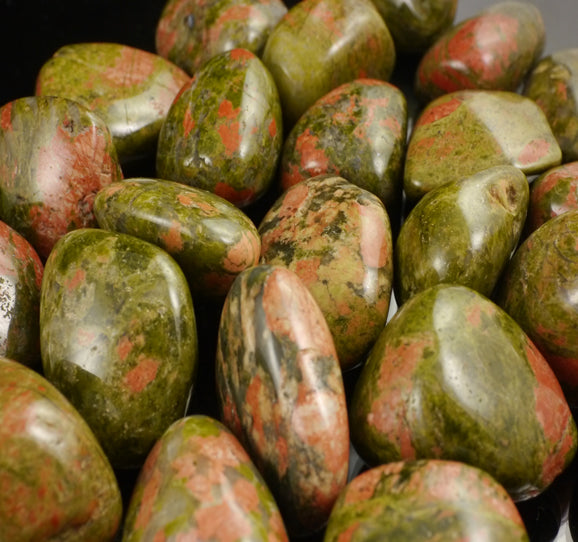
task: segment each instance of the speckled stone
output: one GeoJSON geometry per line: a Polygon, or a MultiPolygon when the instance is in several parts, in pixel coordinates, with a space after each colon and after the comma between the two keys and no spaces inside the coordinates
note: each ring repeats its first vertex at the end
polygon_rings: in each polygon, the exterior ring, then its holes
{"type": "Polygon", "coordinates": [[[160,133],[156,159],[156,173],[159,178],[176,181],[210,191],[240,207],[245,207],[259,199],[271,185],[281,152],[283,135],[281,106],[274,80],[259,58],[247,49],[233,49],[212,58],[199,70],[172,105],[160,133]]]}
{"type": "Polygon", "coordinates": [[[157,53],[183,69],[190,75],[194,75],[205,62],[216,55],[235,48],[246,48],[260,57],[270,32],[287,12],[287,8],[282,0],[225,0],[202,2],[195,0],[167,0],[164,6],[157,24],[155,36],[155,44],[157,53]]]}
{"type": "Polygon", "coordinates": [[[443,185],[427,193],[410,212],[402,226],[394,249],[395,292],[398,305],[403,303],[418,292],[441,282],[459,284],[472,288],[486,296],[490,296],[521,235],[527,213],[529,196],[528,180],[522,172],[513,166],[497,166],[480,172],[464,179],[443,185]]]}
{"type": "Polygon", "coordinates": [[[408,143],[403,183],[405,194],[413,204],[426,193],[436,187],[471,175],[487,168],[499,165],[513,165],[526,174],[537,174],[560,164],[562,157],[560,148],[542,111],[531,99],[512,92],[484,90],[463,90],[441,96],[427,105],[418,118],[408,143]]]}
{"type": "Polygon", "coordinates": [[[72,403],[89,424],[115,468],[140,467],[155,442],[174,421],[184,415],[196,371],[197,357],[197,340],[195,316],[191,296],[184,275],[174,259],[159,247],[129,235],[96,229],[78,229],[60,238],[46,263],[41,292],[40,315],[41,354],[44,374],[72,403]]]}
{"type": "Polygon", "coordinates": [[[393,245],[389,219],[383,203],[372,193],[339,177],[328,175],[320,175],[294,185],[284,192],[267,212],[258,228],[261,238],[261,262],[284,266],[295,272],[311,292],[322,311],[331,331],[341,366],[346,371],[361,362],[367,351],[373,344],[386,321],[389,309],[393,278],[393,245]]]}
{"type": "Polygon", "coordinates": [[[203,415],[192,415],[174,422],[157,442],[147,458],[132,492],[123,531],[123,542],[142,542],[152,540],[217,540],[222,542],[244,540],[259,542],[287,542],[288,539],[280,512],[272,495],[247,453],[232,433],[219,421],[203,415]]]}
{"type": "Polygon", "coordinates": [[[550,219],[531,234],[517,250],[507,268],[496,300],[523,328],[549,362],[565,391],[567,399],[574,407],[578,402],[578,210],[572,210],[550,219]]]}
{"type": "Polygon", "coordinates": [[[395,48],[390,32],[371,0],[303,0],[294,5],[270,33],[262,58],[274,78],[280,94],[286,127],[290,129],[303,113],[318,99],[343,83],[360,78],[371,78],[388,80],[393,71],[396,58],[395,48]]]}
{"type": "Polygon", "coordinates": [[[122,519],[122,504],[120,490],[112,469],[100,445],[82,417],[56,388],[38,373],[17,362],[0,357],[0,451],[2,458],[0,482],[0,513],[1,539],[8,541],[57,540],[66,541],[79,540],[94,542],[109,542],[114,540],[122,519]]]}
{"type": "Polygon", "coordinates": [[[462,285],[441,284],[420,292],[403,305],[385,327],[364,366],[355,387],[350,409],[350,424],[352,441],[358,453],[371,465],[410,459],[445,459],[461,461],[484,470],[495,478],[516,501],[526,499],[541,493],[570,464],[576,452],[577,438],[576,426],[560,385],[545,359],[516,322],[502,309],[482,295],[462,285]]]}
{"type": "Polygon", "coordinates": [[[29,241],[43,261],[47,258],[55,242],[68,231],[79,228],[96,226],[93,210],[93,203],[96,192],[106,185],[123,178],[111,135],[104,121],[81,104],[64,98],[49,96],[19,98],[4,105],[0,110],[0,220],[9,225],[29,241]]]}
{"type": "Polygon", "coordinates": [[[160,128],[173,100],[181,88],[190,78],[185,72],[159,55],[123,44],[99,42],[69,44],[60,48],[42,65],[37,77],[36,94],[59,96],[71,99],[83,104],[104,120],[113,137],[118,156],[122,163],[154,153],[160,128]]]}
{"type": "Polygon", "coordinates": [[[400,89],[384,81],[373,79],[358,79],[339,86],[316,101],[302,116],[290,132],[284,143],[280,171],[281,185],[284,190],[297,183],[320,174],[338,175],[378,196],[387,208],[390,217],[400,217],[401,202],[403,161],[405,153],[408,120],[406,99],[400,89]]]}
{"type": "Polygon", "coordinates": [[[384,19],[395,43],[396,51],[404,53],[424,53],[446,29],[452,26],[459,0],[402,0],[372,0],[384,19]]]}
{"type": "Polygon", "coordinates": [[[465,89],[478,89],[516,91],[529,71],[542,54],[545,41],[545,27],[541,12],[537,6],[525,1],[506,1],[493,4],[475,16],[465,20],[447,30],[430,48],[422,57],[417,69],[415,84],[415,93],[421,101],[428,102],[444,94],[465,89]]]}
{"type": "Polygon", "coordinates": [[[329,329],[314,299],[295,273],[281,266],[259,265],[242,272],[233,283],[225,302],[219,328],[216,362],[216,382],[222,419],[244,445],[276,498],[290,536],[302,536],[320,529],[326,522],[334,502],[347,481],[349,457],[349,432],[346,401],[341,371],[329,329]]]}
{"type": "Polygon", "coordinates": [[[552,128],[554,134],[562,150],[564,162],[578,161],[578,48],[573,48],[558,51],[540,60],[530,74],[522,93],[535,101],[544,112],[552,128]]]}
{"type": "Polygon", "coordinates": [[[324,537],[324,542],[337,542],[346,539],[351,542],[365,542],[369,540],[385,540],[392,542],[420,541],[425,542],[452,541],[484,542],[490,540],[497,542],[529,542],[529,537],[519,512],[506,491],[487,473],[477,468],[458,462],[432,459],[391,463],[375,467],[355,477],[340,496],[332,512],[324,537]]]}
{"type": "Polygon", "coordinates": [[[159,246],[171,255],[181,267],[195,296],[210,298],[225,296],[238,273],[259,262],[261,242],[256,226],[241,210],[226,200],[210,192],[171,181],[143,178],[131,178],[109,185],[99,192],[95,199],[94,211],[99,226],[104,229],[133,235],[159,246]]]}

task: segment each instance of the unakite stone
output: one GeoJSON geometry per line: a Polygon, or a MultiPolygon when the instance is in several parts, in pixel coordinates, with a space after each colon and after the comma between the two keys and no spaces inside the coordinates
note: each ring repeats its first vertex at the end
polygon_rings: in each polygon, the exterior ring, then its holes
{"type": "Polygon", "coordinates": [[[290,129],[298,119],[316,100],[343,83],[359,78],[371,78],[388,80],[392,73],[396,58],[395,48],[390,32],[371,0],[304,0],[294,5],[271,32],[267,41],[263,55],[263,61],[272,74],[279,90],[286,127],[290,129]]]}
{"type": "Polygon", "coordinates": [[[513,166],[497,166],[461,180],[449,183],[428,192],[409,213],[401,228],[394,250],[395,290],[397,303],[402,304],[418,292],[441,282],[465,285],[487,296],[491,295],[501,274],[520,238],[527,212],[529,196],[528,180],[522,172],[513,166]]]}
{"type": "Polygon", "coordinates": [[[199,70],[172,105],[160,133],[156,159],[156,173],[159,178],[178,182],[210,191],[240,207],[245,207],[259,199],[272,183],[281,151],[283,134],[281,106],[274,80],[260,59],[247,49],[233,49],[212,58],[199,70]]]}
{"type": "Polygon", "coordinates": [[[155,150],[160,128],[171,104],[180,89],[190,78],[185,72],[159,55],[123,44],[99,42],[69,44],[58,49],[42,66],[37,77],[36,95],[65,97],[83,104],[104,120],[112,135],[119,159],[123,164],[133,159],[145,157],[155,150]]]}
{"type": "Polygon", "coordinates": [[[0,110],[0,219],[21,234],[34,248],[43,261],[47,258],[55,242],[62,236],[73,229],[97,226],[93,211],[94,196],[101,188],[123,177],[109,129],[103,120],[80,103],[56,96],[21,97],[4,105],[0,110]]]}
{"type": "Polygon", "coordinates": [[[544,112],[552,128],[554,134],[562,150],[564,162],[578,161],[578,48],[572,48],[558,51],[540,60],[530,74],[523,91],[524,95],[534,100],[544,112]]]}
{"type": "Polygon", "coordinates": [[[427,105],[418,118],[408,143],[403,184],[405,193],[410,202],[414,203],[426,193],[436,187],[471,175],[497,165],[513,165],[526,174],[537,174],[560,164],[562,156],[560,148],[541,109],[530,99],[512,92],[484,90],[463,90],[441,96],[427,105]]]}
{"type": "Polygon", "coordinates": [[[372,0],[385,21],[395,43],[396,51],[404,53],[424,53],[444,31],[452,25],[459,0],[405,0],[401,2],[397,0],[372,0]]]}
{"type": "Polygon", "coordinates": [[[402,92],[396,87],[384,81],[373,79],[357,79],[339,86],[316,101],[302,116],[290,132],[284,144],[280,170],[281,184],[283,189],[320,174],[331,174],[338,175],[378,196],[385,205],[390,217],[400,218],[403,160],[405,155],[407,124],[407,102],[402,92]]]}
{"type": "Polygon", "coordinates": [[[44,374],[71,402],[90,425],[115,469],[140,467],[156,441],[173,422],[184,415],[195,376],[197,360],[197,340],[195,316],[190,292],[181,269],[171,256],[159,247],[130,235],[97,229],[79,229],[61,237],[46,263],[41,292],[40,317],[41,354],[44,374]]]}
{"type": "Polygon", "coordinates": [[[430,459],[457,460],[485,470],[501,484],[515,500],[527,499],[544,491],[571,462],[578,447],[576,425],[559,383],[546,360],[513,318],[486,297],[465,286],[441,283],[419,293],[403,304],[384,328],[363,367],[351,400],[350,421],[352,441],[359,455],[372,466],[399,460],[430,459]]]}
{"type": "Polygon", "coordinates": [[[122,499],[117,480],[109,462],[94,434],[75,408],[51,383],[38,373],[23,365],[0,356],[0,453],[2,457],[0,503],[1,539],[8,541],[34,541],[46,540],[108,542],[114,541],[122,519],[122,499]]]}
{"type": "Polygon", "coordinates": [[[529,542],[528,534],[516,506],[504,488],[491,476],[482,470],[460,462],[431,459],[394,462],[372,468],[355,477],[341,494],[332,512],[323,538],[324,542],[340,542],[345,532],[350,542],[365,542],[369,540],[385,540],[392,542],[422,541],[426,542],[467,540],[471,542],[490,540],[497,542],[529,542]]]}
{"type": "Polygon", "coordinates": [[[142,542],[150,540],[249,540],[257,542],[287,542],[288,538],[278,506],[259,472],[238,440],[221,422],[204,415],[192,415],[175,421],[160,438],[148,456],[134,487],[123,528],[123,542],[142,542]]]}
{"type": "Polygon", "coordinates": [[[536,6],[528,2],[518,1],[506,1],[493,4],[475,16],[465,20],[445,31],[422,57],[417,69],[415,84],[416,94],[421,101],[428,102],[444,94],[465,89],[476,89],[516,91],[529,71],[542,54],[545,41],[545,27],[541,12],[536,6]]]}
{"type": "Polygon", "coordinates": [[[578,404],[578,216],[578,210],[572,210],[550,219],[531,234],[517,250],[507,268],[496,300],[523,328],[549,362],[565,391],[567,399],[573,406],[578,404]]]}
{"type": "Polygon", "coordinates": [[[196,0],[167,0],[158,21],[155,36],[155,44],[158,54],[176,64],[189,74],[194,75],[205,62],[216,55],[235,48],[246,48],[260,57],[262,53],[267,39],[271,31],[288,10],[282,0],[222,0],[206,2],[200,2],[196,0]]]}

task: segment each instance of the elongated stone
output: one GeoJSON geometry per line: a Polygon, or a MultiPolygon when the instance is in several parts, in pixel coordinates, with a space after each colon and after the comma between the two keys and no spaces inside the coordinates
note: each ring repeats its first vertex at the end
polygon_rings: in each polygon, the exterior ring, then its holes
{"type": "Polygon", "coordinates": [[[426,193],[436,187],[471,175],[488,168],[499,165],[513,165],[527,175],[539,173],[560,164],[562,157],[560,148],[541,109],[530,99],[512,92],[483,90],[465,90],[444,95],[428,104],[417,120],[407,148],[403,185],[406,196],[413,204],[426,193]]]}
{"type": "Polygon", "coordinates": [[[447,30],[437,40],[423,56],[418,66],[415,82],[415,93],[422,102],[428,102],[444,94],[466,89],[476,89],[516,91],[529,71],[541,56],[545,42],[545,25],[539,8],[529,2],[509,0],[493,4],[476,15],[463,21],[447,30]]]}
{"type": "Polygon", "coordinates": [[[350,422],[352,441],[359,454],[371,465],[410,459],[446,459],[460,461],[480,468],[491,475],[507,490],[514,500],[527,499],[543,492],[571,462],[577,447],[576,425],[559,383],[546,360],[517,323],[501,308],[477,292],[461,285],[441,284],[418,293],[403,305],[385,327],[371,352],[356,384],[350,407],[350,422]]]}
{"type": "Polygon", "coordinates": [[[402,304],[418,292],[442,282],[467,286],[489,297],[520,238],[528,209],[529,191],[527,178],[520,170],[512,166],[496,166],[461,180],[446,184],[427,193],[410,212],[402,226],[394,249],[395,289],[397,303],[402,304]]]}
{"type": "Polygon", "coordinates": [[[237,277],[226,299],[219,328],[216,362],[216,381],[222,419],[244,445],[276,498],[290,536],[301,536],[319,530],[326,522],[334,502],[347,480],[349,456],[349,432],[345,394],[339,363],[331,335],[323,316],[314,299],[295,273],[281,266],[259,265],[244,271],[237,277]]]}
{"type": "Polygon", "coordinates": [[[42,65],[37,77],[36,95],[65,97],[83,104],[104,120],[112,135],[119,159],[123,164],[131,160],[149,155],[156,147],[159,131],[173,100],[181,88],[190,79],[185,72],[159,55],[123,44],[99,42],[71,44],[61,47],[42,65]]]}

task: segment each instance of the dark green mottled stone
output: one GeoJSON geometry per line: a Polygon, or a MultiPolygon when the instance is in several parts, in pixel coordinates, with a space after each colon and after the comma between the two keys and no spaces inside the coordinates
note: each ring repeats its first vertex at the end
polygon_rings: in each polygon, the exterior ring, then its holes
{"type": "Polygon", "coordinates": [[[280,21],[270,34],[263,53],[263,61],[272,74],[279,90],[286,125],[289,129],[315,101],[333,89],[346,82],[359,78],[371,78],[388,80],[392,73],[396,58],[395,46],[387,26],[370,0],[306,0],[296,3],[280,21]]]}
{"type": "Polygon", "coordinates": [[[394,41],[397,52],[416,53],[424,53],[446,29],[452,26],[457,7],[458,0],[405,0],[401,2],[397,0],[372,0],[385,21],[394,41]]]}
{"type": "Polygon", "coordinates": [[[260,265],[242,271],[233,284],[224,304],[219,330],[216,360],[216,382],[222,420],[244,445],[275,496],[289,533],[293,536],[302,536],[320,529],[324,524],[339,493],[347,481],[350,443],[345,393],[337,354],[326,322],[314,299],[295,273],[281,266],[260,265]]]}
{"type": "Polygon", "coordinates": [[[0,110],[0,218],[28,240],[43,260],[47,258],[55,242],[68,231],[78,228],[97,226],[92,210],[95,193],[107,184],[122,179],[122,174],[111,135],[105,123],[101,118],[79,103],[65,98],[50,96],[20,98],[4,105],[0,110]]]}
{"type": "Polygon", "coordinates": [[[96,229],[80,229],[66,235],[58,242],[46,263],[41,293],[40,324],[42,362],[45,375],[72,403],[87,421],[101,443],[114,467],[133,467],[141,465],[154,443],[173,421],[183,416],[195,374],[197,355],[196,322],[190,293],[182,270],[167,253],[158,247],[133,236],[96,229]]]}
{"type": "Polygon", "coordinates": [[[419,460],[417,461],[397,462],[375,467],[354,478],[340,496],[333,510],[325,532],[324,542],[338,542],[347,534],[347,540],[351,542],[383,541],[394,542],[420,541],[425,542],[487,542],[528,542],[529,538],[518,510],[506,491],[487,473],[477,468],[459,462],[436,460],[419,460]]]}
{"type": "Polygon", "coordinates": [[[155,38],[156,49],[159,54],[173,62],[192,76],[209,59],[228,50],[239,48],[247,49],[260,57],[269,34],[288,9],[282,0],[214,0],[203,2],[195,0],[167,0],[157,24],[155,38]]]}
{"type": "Polygon", "coordinates": [[[273,180],[282,146],[282,118],[279,97],[274,80],[259,58],[246,49],[234,49],[212,58],[201,68],[172,105],[160,133],[156,161],[157,177],[176,181],[213,192],[240,207],[245,207],[263,195],[273,180]]]}
{"type": "Polygon", "coordinates": [[[520,238],[527,212],[529,196],[528,180],[520,170],[512,166],[496,166],[467,178],[444,185],[427,193],[410,212],[401,228],[394,251],[395,289],[397,303],[401,304],[418,292],[441,282],[465,285],[487,296],[491,295],[501,274],[520,238]]]}
{"type": "Polygon", "coordinates": [[[185,72],[159,55],[123,44],[97,42],[69,44],[60,48],[41,66],[36,83],[36,95],[59,96],[71,99],[83,104],[104,120],[109,128],[113,138],[119,159],[122,163],[154,153],[160,128],[173,100],[181,88],[190,79],[185,72]]]}
{"type": "Polygon", "coordinates": [[[463,90],[444,95],[429,103],[421,113],[416,123],[407,147],[403,187],[408,200],[414,203],[426,193],[436,187],[474,174],[485,169],[499,165],[513,165],[526,174],[537,174],[561,163],[561,151],[544,114],[534,101],[513,92],[485,90],[463,90]]]}
{"type": "Polygon", "coordinates": [[[578,221],[578,209],[564,213],[546,222],[531,234],[518,249],[507,267],[497,298],[498,303],[519,323],[550,363],[565,391],[568,401],[573,405],[578,404],[578,221]]]}
{"type": "Polygon", "coordinates": [[[65,397],[49,382],[36,372],[19,363],[0,357],[0,539],[8,541],[66,541],[109,542],[114,540],[122,518],[122,502],[118,484],[110,464],[96,438],[84,420],[65,397]]]}
{"type": "Polygon", "coordinates": [[[578,160],[578,48],[558,51],[540,60],[529,75],[523,91],[524,95],[534,100],[544,112],[563,153],[563,161],[568,162],[578,160]]]}
{"type": "Polygon", "coordinates": [[[477,292],[461,285],[441,284],[418,293],[403,305],[385,327],[371,352],[356,384],[350,407],[350,424],[352,441],[360,456],[372,465],[400,460],[437,458],[461,461],[487,471],[518,501],[541,493],[570,463],[575,454],[577,445],[576,425],[560,386],[547,362],[515,321],[502,309],[477,292]]]}
{"type": "Polygon", "coordinates": [[[378,196],[383,202],[391,217],[400,217],[401,199],[401,179],[406,143],[407,121],[407,102],[402,92],[396,87],[384,81],[372,79],[358,79],[343,84],[317,100],[302,116],[290,132],[284,144],[280,174],[283,189],[316,175],[328,173],[338,175],[378,196]]]}
{"type": "Polygon", "coordinates": [[[173,256],[184,272],[193,294],[205,297],[224,296],[238,273],[244,269],[258,263],[260,252],[260,237],[254,224],[243,212],[231,203],[208,191],[173,182],[156,179],[134,178],[111,184],[96,195],[94,211],[100,228],[133,235],[159,246],[173,256]]]}
{"type": "Polygon", "coordinates": [[[39,333],[39,316],[40,294],[43,272],[43,264],[33,247],[20,235],[6,224],[0,221],[0,355],[21,363],[35,369],[39,369],[41,364],[39,333]]]}
{"type": "Polygon", "coordinates": [[[235,436],[221,422],[202,415],[193,415],[175,421],[160,438],[148,456],[133,490],[123,529],[123,542],[142,542],[152,540],[216,540],[224,542],[247,540],[258,542],[284,542],[288,540],[281,515],[274,499],[258,471],[235,436]]]}

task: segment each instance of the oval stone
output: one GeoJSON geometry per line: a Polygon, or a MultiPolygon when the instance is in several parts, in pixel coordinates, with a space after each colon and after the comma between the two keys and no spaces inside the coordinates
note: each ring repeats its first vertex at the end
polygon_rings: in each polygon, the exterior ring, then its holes
{"type": "Polygon", "coordinates": [[[37,253],[28,241],[5,223],[0,221],[0,355],[28,366],[34,369],[39,369],[41,365],[39,331],[39,317],[40,295],[44,267],[37,253]]]}
{"type": "Polygon", "coordinates": [[[143,178],[131,178],[108,186],[96,195],[94,210],[97,221],[101,228],[138,237],[161,247],[173,257],[181,267],[195,296],[212,297],[224,297],[239,272],[258,263],[260,254],[260,237],[254,224],[241,210],[226,200],[208,191],[166,180],[143,178]]]}
{"type": "Polygon", "coordinates": [[[41,352],[44,374],[68,398],[90,425],[115,468],[140,467],[155,442],[174,421],[184,415],[195,374],[197,359],[196,323],[190,291],[180,267],[167,253],[158,247],[133,236],[96,229],[81,229],[69,233],[60,239],[46,263],[41,292],[40,315],[41,352]]]}
{"type": "Polygon", "coordinates": [[[0,357],[0,452],[2,463],[0,482],[0,522],[2,539],[11,541],[38,540],[78,540],[106,542],[114,540],[122,519],[122,505],[121,494],[113,470],[96,438],[81,416],[58,390],[40,374],[15,361],[0,357]]]}
{"type": "Polygon", "coordinates": [[[302,116],[290,132],[284,143],[280,169],[281,183],[283,190],[299,182],[320,174],[338,175],[378,196],[383,202],[390,216],[400,217],[401,201],[401,179],[408,121],[406,98],[398,88],[384,81],[372,79],[358,79],[339,86],[316,101],[302,116]]]}
{"type": "Polygon", "coordinates": [[[524,95],[535,101],[545,114],[562,151],[564,163],[578,160],[578,48],[560,50],[541,59],[529,74],[523,91],[524,95]]]}
{"type": "Polygon", "coordinates": [[[393,248],[391,230],[388,215],[383,204],[374,194],[339,177],[322,174],[297,184],[284,192],[267,212],[259,226],[262,244],[261,262],[284,266],[296,273],[311,293],[322,311],[331,331],[342,369],[347,370],[360,363],[376,339],[387,319],[392,289],[393,273],[393,248]]]}
{"type": "Polygon", "coordinates": [[[512,166],[496,166],[461,180],[449,183],[427,193],[409,213],[401,228],[394,251],[395,287],[396,301],[400,305],[417,293],[431,286],[444,282],[467,286],[487,296],[491,295],[500,276],[520,238],[528,207],[529,191],[527,178],[520,170],[512,166]]]}
{"type": "Polygon", "coordinates": [[[258,265],[242,272],[234,282],[225,301],[219,328],[216,361],[216,383],[222,419],[244,445],[276,498],[290,535],[301,536],[320,529],[325,523],[335,500],[347,481],[349,454],[349,431],[344,387],[339,364],[329,329],[314,299],[295,273],[281,266],[258,265]]]}
{"type": "Polygon", "coordinates": [[[509,263],[496,300],[521,326],[544,355],[556,374],[572,407],[578,403],[578,210],[571,210],[553,218],[545,223],[531,234],[518,249],[509,263]]]}
{"type": "Polygon", "coordinates": [[[324,542],[336,542],[342,540],[345,532],[349,542],[377,540],[421,541],[425,542],[466,540],[470,542],[529,542],[529,537],[521,517],[513,501],[503,487],[484,471],[460,462],[431,459],[390,463],[372,468],[355,477],[341,494],[333,509],[324,537],[324,542]]]}
{"type": "Polygon", "coordinates": [[[20,98],[4,105],[0,110],[0,219],[26,238],[44,261],[48,256],[55,242],[63,235],[73,229],[97,226],[93,213],[93,203],[96,192],[107,185],[122,178],[122,174],[111,135],[105,123],[95,114],[79,103],[61,97],[41,96],[20,98]]]}
{"type": "Polygon", "coordinates": [[[176,420],[155,444],[139,474],[131,496],[123,529],[123,542],[139,542],[149,540],[246,540],[268,542],[288,540],[281,515],[272,495],[247,453],[233,434],[219,421],[203,415],[193,415],[176,420]]]}
{"type": "Polygon", "coordinates": [[[477,292],[461,285],[439,284],[417,294],[402,306],[385,327],[364,366],[355,387],[350,410],[350,422],[352,441],[358,453],[371,465],[409,459],[444,459],[461,461],[485,470],[501,484],[515,500],[527,499],[543,492],[572,461],[577,447],[576,425],[559,383],[547,362],[517,323],[501,308],[477,292]]]}
{"type": "Polygon", "coordinates": [[[119,159],[124,164],[134,159],[148,156],[156,147],[159,131],[173,100],[181,88],[190,78],[185,72],[159,55],[123,44],[98,42],[69,44],[60,48],[42,65],[37,77],[36,95],[65,97],[83,104],[104,120],[112,135],[119,159]]]}
{"type": "Polygon", "coordinates": [[[172,105],[160,133],[156,159],[157,176],[163,179],[172,180],[213,192],[240,207],[245,207],[262,196],[273,180],[282,146],[282,118],[279,97],[274,80],[259,58],[246,49],[233,49],[212,58],[199,70],[172,105]]]}
{"type": "Polygon", "coordinates": [[[237,48],[246,48],[260,57],[270,32],[288,10],[282,0],[228,0],[216,2],[199,2],[195,0],[168,0],[165,4],[156,27],[155,44],[158,54],[174,63],[191,75],[197,72],[202,65],[211,58],[226,51],[237,48]]]}
{"type": "Polygon", "coordinates": [[[526,174],[538,174],[560,164],[562,156],[560,148],[541,109],[530,99],[513,92],[485,90],[463,90],[441,96],[428,104],[419,115],[407,146],[403,185],[407,198],[414,203],[431,189],[468,176],[497,165],[513,165],[526,174]]]}
{"type": "Polygon", "coordinates": [[[318,99],[343,83],[360,78],[371,78],[388,80],[393,71],[396,58],[394,43],[387,26],[370,0],[306,0],[294,4],[270,33],[262,57],[265,64],[272,74],[279,90],[286,127],[291,128],[301,115],[318,99]]]}
{"type": "Polygon", "coordinates": [[[529,71],[541,56],[545,42],[545,27],[541,12],[538,7],[528,2],[507,0],[493,4],[476,15],[453,26],[442,34],[422,57],[418,66],[415,81],[415,93],[422,102],[428,102],[444,94],[465,89],[476,89],[516,91],[529,71]]]}

